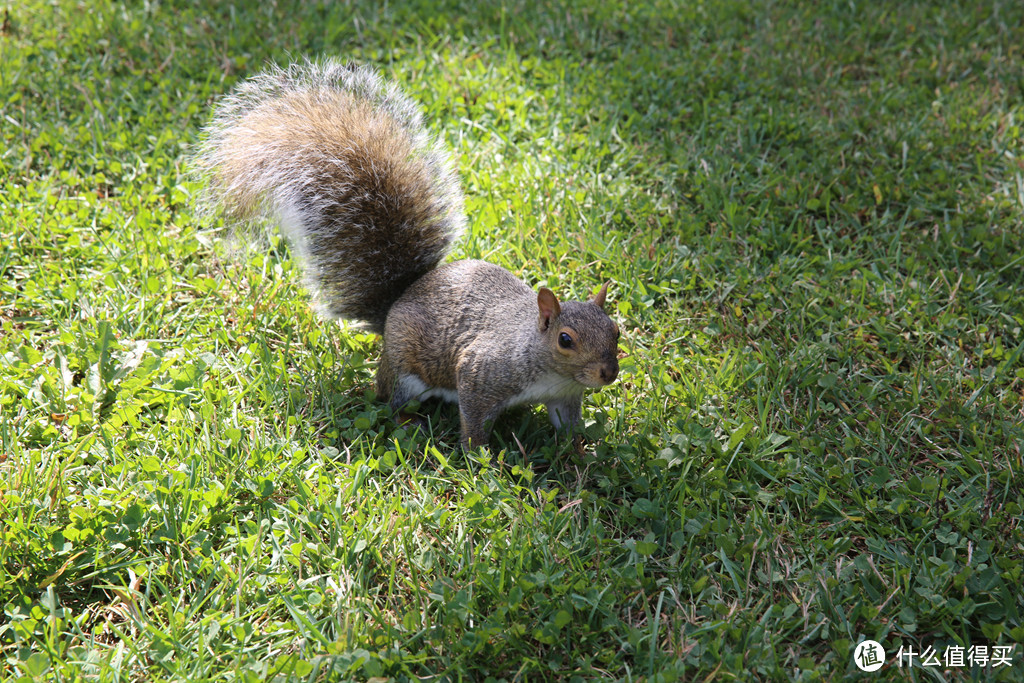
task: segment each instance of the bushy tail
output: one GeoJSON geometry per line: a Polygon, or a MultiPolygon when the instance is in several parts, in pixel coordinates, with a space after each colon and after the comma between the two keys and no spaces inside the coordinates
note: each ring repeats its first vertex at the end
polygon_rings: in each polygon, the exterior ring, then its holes
{"type": "Polygon", "coordinates": [[[426,133],[416,104],[368,67],[353,66],[334,61],[306,62],[285,68],[272,67],[242,83],[218,104],[199,149],[196,165],[206,187],[201,199],[206,211],[221,215],[234,227],[277,221],[303,264],[305,281],[319,310],[326,315],[365,322],[371,330],[382,331],[387,311],[408,285],[439,264],[465,227],[460,187],[446,151],[426,133]]]}

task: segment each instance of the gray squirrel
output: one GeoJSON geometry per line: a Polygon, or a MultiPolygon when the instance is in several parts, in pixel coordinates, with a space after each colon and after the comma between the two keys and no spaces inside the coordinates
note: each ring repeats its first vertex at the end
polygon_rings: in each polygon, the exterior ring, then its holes
{"type": "Polygon", "coordinates": [[[462,443],[465,447],[486,445],[494,419],[508,406],[545,403],[555,428],[569,428],[580,420],[582,394],[616,380],[619,328],[604,311],[608,282],[587,302],[560,302],[547,287],[535,292],[506,269],[477,259],[440,264],[466,226],[459,183],[445,149],[428,135],[416,105],[393,84],[385,82],[373,68],[326,60],[269,68],[242,83],[218,104],[199,148],[195,163],[205,186],[200,199],[207,212],[223,216],[228,225],[278,223],[303,266],[304,282],[323,316],[362,322],[367,329],[383,335],[383,349],[376,380],[377,395],[388,400],[398,416],[408,401],[436,397],[459,403],[462,443]]]}

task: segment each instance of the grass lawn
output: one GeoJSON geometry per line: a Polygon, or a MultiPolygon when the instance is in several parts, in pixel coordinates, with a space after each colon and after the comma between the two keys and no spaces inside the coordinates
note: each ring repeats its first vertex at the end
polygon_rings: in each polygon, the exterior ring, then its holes
{"type": "Polygon", "coordinates": [[[0,679],[77,681],[560,680],[1021,680],[1024,671],[1024,2],[683,1],[410,2],[91,2],[24,0],[0,10],[0,679]],[[542,407],[503,415],[489,451],[461,452],[456,411],[428,402],[429,434],[397,427],[372,390],[379,340],[313,315],[288,248],[278,237],[260,249],[237,249],[196,215],[188,157],[217,97],[271,60],[284,61],[323,54],[374,64],[412,96],[458,159],[471,227],[453,258],[485,258],[567,298],[582,298],[610,278],[609,308],[623,330],[621,379],[585,401],[587,445],[582,455],[555,439],[542,407]],[[853,653],[865,638],[880,641],[888,658],[880,673],[860,674],[853,653]],[[937,652],[939,668],[897,654],[937,652]]]}

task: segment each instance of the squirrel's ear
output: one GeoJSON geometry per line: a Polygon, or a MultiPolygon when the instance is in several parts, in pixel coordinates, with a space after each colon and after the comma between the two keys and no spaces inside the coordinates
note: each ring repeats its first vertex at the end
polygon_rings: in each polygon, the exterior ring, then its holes
{"type": "Polygon", "coordinates": [[[589,301],[593,302],[603,310],[606,298],[607,291],[610,281],[606,281],[602,286],[600,290],[597,294],[590,297],[589,301]]]}
{"type": "Polygon", "coordinates": [[[538,327],[542,332],[548,329],[553,318],[557,318],[560,314],[560,305],[555,295],[550,289],[542,287],[538,293],[538,304],[539,312],[538,327]]]}

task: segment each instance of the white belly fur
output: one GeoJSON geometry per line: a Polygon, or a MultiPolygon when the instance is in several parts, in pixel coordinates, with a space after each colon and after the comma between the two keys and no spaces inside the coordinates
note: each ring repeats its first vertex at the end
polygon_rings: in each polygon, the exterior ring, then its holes
{"type": "Polygon", "coordinates": [[[410,374],[399,377],[398,382],[401,388],[407,395],[415,397],[420,400],[436,397],[449,402],[458,403],[458,394],[455,390],[444,388],[430,387],[417,376],[410,374]]]}
{"type": "Polygon", "coordinates": [[[536,404],[578,396],[582,393],[583,387],[574,380],[555,373],[547,373],[536,380],[503,404],[507,406],[526,404],[536,404]]]}
{"type": "MultiPolygon", "coordinates": [[[[542,376],[503,403],[502,406],[512,406],[524,404],[536,404],[578,396],[582,393],[583,387],[575,381],[555,373],[549,373],[542,376]]],[[[401,388],[408,395],[423,400],[436,397],[448,402],[459,403],[458,392],[448,388],[430,387],[417,376],[412,374],[401,375],[398,381],[401,388]]]]}

